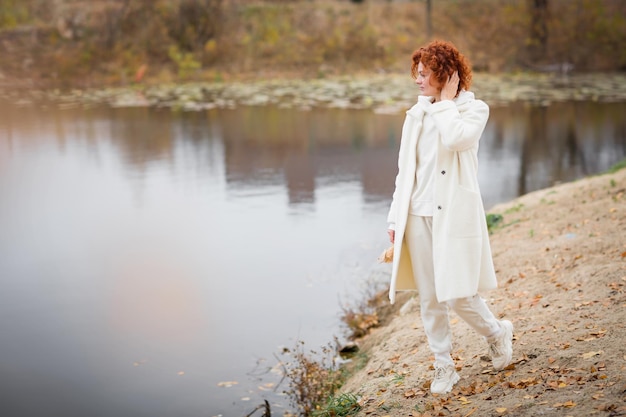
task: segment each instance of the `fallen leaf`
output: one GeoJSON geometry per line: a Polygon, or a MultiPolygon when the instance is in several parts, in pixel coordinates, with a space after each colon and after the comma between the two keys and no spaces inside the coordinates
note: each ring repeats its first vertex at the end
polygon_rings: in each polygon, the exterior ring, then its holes
{"type": "Polygon", "coordinates": [[[591,351],[583,354],[582,357],[585,359],[589,359],[600,355],[604,353],[601,349],[600,351],[591,351]]]}
{"type": "Polygon", "coordinates": [[[477,412],[477,408],[473,408],[471,411],[464,415],[466,416],[463,417],[468,417],[474,413],[476,410],[477,412]]]}
{"type": "Polygon", "coordinates": [[[220,387],[224,387],[228,388],[238,384],[238,382],[236,381],[223,381],[225,382],[220,382],[216,385],[220,387]]]}
{"type": "Polygon", "coordinates": [[[577,404],[571,400],[564,403],[557,403],[553,405],[556,408],[571,408],[576,406],[577,404]]]}
{"type": "Polygon", "coordinates": [[[502,414],[506,413],[507,409],[508,408],[500,407],[498,408],[496,408],[496,412],[500,413],[498,414],[502,414]]]}

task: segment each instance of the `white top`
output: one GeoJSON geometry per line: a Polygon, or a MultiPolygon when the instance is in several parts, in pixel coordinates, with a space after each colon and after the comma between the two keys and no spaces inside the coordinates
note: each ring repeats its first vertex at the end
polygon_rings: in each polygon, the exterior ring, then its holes
{"type": "MultiPolygon", "coordinates": [[[[426,112],[424,112],[423,126],[417,142],[417,163],[416,176],[411,199],[409,214],[420,216],[433,216],[434,208],[434,178],[435,174],[438,139],[439,133],[431,116],[426,112]]],[[[432,105],[428,100],[426,106],[432,105]]]]}

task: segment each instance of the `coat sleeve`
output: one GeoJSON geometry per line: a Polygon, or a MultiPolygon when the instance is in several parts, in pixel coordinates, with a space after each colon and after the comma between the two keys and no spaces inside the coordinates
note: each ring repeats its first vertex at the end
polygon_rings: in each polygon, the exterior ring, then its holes
{"type": "Polygon", "coordinates": [[[442,143],[447,150],[460,152],[469,149],[477,144],[483,132],[489,117],[489,108],[487,104],[480,100],[473,100],[468,103],[464,103],[461,112],[453,101],[449,100],[444,100],[431,105],[429,111],[441,136],[442,143]]]}

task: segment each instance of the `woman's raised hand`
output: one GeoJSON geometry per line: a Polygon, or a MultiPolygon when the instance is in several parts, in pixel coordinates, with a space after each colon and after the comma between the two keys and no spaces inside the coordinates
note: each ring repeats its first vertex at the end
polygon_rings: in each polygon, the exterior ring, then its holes
{"type": "Polygon", "coordinates": [[[448,79],[448,80],[443,87],[441,91],[441,100],[451,100],[456,97],[459,84],[459,78],[458,73],[456,70],[448,79]]]}

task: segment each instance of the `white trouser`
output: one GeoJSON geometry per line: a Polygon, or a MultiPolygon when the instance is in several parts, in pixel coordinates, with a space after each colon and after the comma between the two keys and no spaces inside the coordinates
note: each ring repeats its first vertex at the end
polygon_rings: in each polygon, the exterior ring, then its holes
{"type": "Polygon", "coordinates": [[[409,215],[405,233],[405,237],[411,259],[415,281],[419,292],[421,318],[430,347],[435,356],[449,354],[452,348],[448,312],[448,308],[452,308],[456,313],[481,335],[487,337],[493,336],[499,332],[500,328],[498,321],[481,297],[477,295],[470,297],[456,299],[441,303],[437,301],[434,275],[432,243],[432,217],[409,215]]]}

